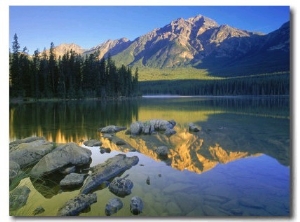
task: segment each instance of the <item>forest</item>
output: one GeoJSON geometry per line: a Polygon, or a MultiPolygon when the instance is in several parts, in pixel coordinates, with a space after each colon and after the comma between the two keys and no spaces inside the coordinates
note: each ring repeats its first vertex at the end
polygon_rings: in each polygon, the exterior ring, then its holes
{"type": "Polygon", "coordinates": [[[264,95],[289,95],[290,87],[290,74],[286,72],[280,73],[259,75],[239,77],[228,77],[220,79],[211,79],[201,80],[197,79],[179,80],[165,80],[147,81],[139,83],[141,91],[143,95],[163,94],[180,95],[201,95],[224,96],[228,95],[232,96],[243,95],[253,95],[257,96],[264,95]]]}
{"type": "MultiPolygon", "coordinates": [[[[31,98],[36,100],[57,98],[60,99],[75,99],[98,98],[102,99],[161,94],[182,95],[211,95],[215,96],[232,95],[289,95],[290,91],[290,72],[284,72],[245,76],[225,77],[223,78],[201,77],[201,69],[198,74],[192,73],[196,79],[184,79],[181,74],[182,79],[178,79],[178,75],[168,75],[168,79],[163,80],[159,79],[150,81],[143,78],[139,82],[139,71],[137,67],[132,74],[132,67],[123,65],[118,68],[109,54],[106,58],[98,59],[100,51],[84,56],[80,55],[71,50],[57,58],[53,42],[51,42],[49,51],[40,52],[36,49],[33,55],[29,55],[26,46],[21,52],[17,34],[15,34],[12,44],[12,52],[9,53],[9,92],[10,98],[31,98]]],[[[185,71],[189,72],[190,68],[185,71]]]]}
{"type": "Polygon", "coordinates": [[[62,56],[56,57],[54,44],[51,42],[48,54],[45,48],[41,54],[37,49],[31,57],[25,46],[21,52],[17,34],[15,34],[12,46],[12,52],[9,53],[9,82],[9,92],[10,98],[28,98],[39,99],[48,98],[71,99],[94,98],[115,98],[123,96],[126,97],[138,95],[138,69],[136,69],[133,76],[132,69],[123,65],[121,67],[117,67],[109,55],[107,58],[98,59],[99,51],[84,57],[71,50],[67,52],[62,56]]]}

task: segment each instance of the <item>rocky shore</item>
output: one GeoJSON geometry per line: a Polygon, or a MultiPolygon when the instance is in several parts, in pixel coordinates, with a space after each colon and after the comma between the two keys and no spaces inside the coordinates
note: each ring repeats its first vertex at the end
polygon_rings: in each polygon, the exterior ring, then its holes
{"type": "MultiPolygon", "coordinates": [[[[9,144],[9,171],[10,193],[10,211],[18,210],[26,204],[31,191],[27,186],[18,186],[21,180],[28,177],[35,183],[38,181],[48,181],[46,179],[54,176],[62,190],[76,188],[80,188],[79,192],[77,196],[67,201],[58,209],[57,216],[76,216],[99,200],[95,192],[99,187],[105,184],[111,192],[118,197],[122,197],[131,194],[131,190],[134,185],[126,176],[122,178],[117,176],[139,163],[139,158],[136,156],[129,157],[124,154],[119,154],[108,159],[103,163],[90,167],[92,160],[92,153],[90,149],[80,146],[73,142],[65,144],[58,144],[48,141],[43,137],[30,137],[14,141],[9,144]]],[[[146,134],[150,135],[162,131],[165,135],[170,136],[176,133],[173,128],[177,123],[173,120],[170,121],[154,119],[146,122],[133,122],[129,128],[111,125],[98,129],[106,139],[113,140],[113,134],[126,129],[126,133],[136,137],[140,134],[146,134]]],[[[112,215],[122,208],[123,204],[120,198],[110,200],[105,209],[106,215],[112,215]]],[[[142,214],[143,204],[142,199],[135,195],[130,203],[130,210],[133,215],[142,214]]],[[[109,148],[101,147],[102,143],[97,138],[82,142],[87,147],[99,146],[101,151],[106,152],[110,152],[109,148]]],[[[166,157],[168,153],[168,147],[157,147],[157,153],[159,156],[166,157]]],[[[45,211],[42,205],[33,211],[33,215],[38,215],[45,211]]],[[[117,139],[114,143],[119,146],[126,145],[124,141],[117,139]]]]}

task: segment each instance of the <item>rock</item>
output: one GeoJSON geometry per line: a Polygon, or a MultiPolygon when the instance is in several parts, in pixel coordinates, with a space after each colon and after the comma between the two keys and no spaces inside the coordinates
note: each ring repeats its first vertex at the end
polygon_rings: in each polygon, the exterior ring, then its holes
{"type": "Polygon", "coordinates": [[[146,184],[149,185],[150,185],[150,177],[148,176],[146,180],[146,184]]]}
{"type": "Polygon", "coordinates": [[[127,144],[123,141],[121,140],[117,140],[119,141],[116,141],[116,145],[121,146],[121,145],[125,145],[127,144]]]}
{"type": "Polygon", "coordinates": [[[109,216],[116,213],[118,211],[123,207],[123,203],[122,203],[121,199],[117,198],[112,198],[112,200],[111,198],[107,204],[106,203],[105,209],[105,213],[108,217],[109,216]]]}
{"type": "Polygon", "coordinates": [[[104,134],[103,137],[104,138],[109,140],[110,142],[112,140],[113,136],[114,135],[108,134],[104,134]]]}
{"type": "Polygon", "coordinates": [[[37,207],[33,212],[33,215],[35,215],[43,213],[45,210],[42,206],[37,207]]]}
{"type": "Polygon", "coordinates": [[[90,163],[91,157],[92,152],[88,149],[79,146],[75,143],[72,142],[58,147],[52,152],[44,156],[32,169],[30,173],[30,176],[34,178],[38,178],[43,176],[54,172],[69,165],[81,166],[90,163]]]}
{"type": "Polygon", "coordinates": [[[142,213],[143,207],[143,201],[137,196],[135,196],[131,198],[130,205],[130,210],[132,214],[137,215],[141,213],[142,213]]]}
{"type": "Polygon", "coordinates": [[[120,131],[128,129],[126,127],[122,127],[113,125],[108,125],[110,126],[107,126],[103,128],[101,128],[99,129],[101,133],[115,133],[120,131]]]}
{"type": "Polygon", "coordinates": [[[31,166],[35,164],[43,157],[47,154],[51,152],[55,147],[54,143],[45,141],[46,140],[36,140],[31,142],[25,143],[21,143],[17,145],[17,146],[10,150],[9,156],[9,160],[18,163],[21,169],[31,166]]]}
{"type": "Polygon", "coordinates": [[[167,129],[173,129],[176,124],[177,123],[173,120],[169,120],[171,121],[157,119],[154,119],[150,120],[151,129],[152,127],[155,130],[161,131],[165,131],[167,129]]]}
{"type": "Polygon", "coordinates": [[[20,165],[14,161],[9,161],[9,178],[10,180],[14,178],[19,174],[20,170],[20,165]]]}
{"type": "Polygon", "coordinates": [[[81,194],[70,200],[65,203],[58,211],[57,216],[78,216],[83,210],[87,208],[92,204],[96,202],[97,202],[97,197],[96,193],[91,193],[93,194],[81,194]]]}
{"type": "Polygon", "coordinates": [[[21,139],[14,141],[10,142],[9,144],[9,148],[10,150],[15,147],[19,145],[20,144],[24,143],[28,143],[39,140],[45,141],[45,138],[43,137],[26,137],[28,138],[21,139]]]}
{"type": "Polygon", "coordinates": [[[149,121],[143,122],[137,121],[131,124],[130,127],[130,131],[131,135],[150,134],[156,133],[154,132],[157,131],[167,131],[166,134],[167,135],[172,135],[177,132],[173,130],[172,130],[176,124],[177,123],[173,120],[167,121],[168,120],[152,119],[149,121]]]}
{"type": "Polygon", "coordinates": [[[64,179],[60,181],[60,186],[64,188],[70,188],[82,186],[83,182],[87,175],[86,174],[82,174],[72,173],[68,175],[64,178],[64,179]]]}
{"type": "Polygon", "coordinates": [[[14,190],[10,192],[9,199],[9,206],[10,210],[16,210],[22,207],[26,204],[30,191],[30,189],[26,186],[21,186],[14,189],[14,190]]]}
{"type": "Polygon", "coordinates": [[[84,145],[89,147],[100,146],[102,145],[102,142],[98,140],[94,139],[93,139],[86,141],[83,143],[84,145]]]}
{"type": "Polygon", "coordinates": [[[133,184],[131,180],[124,178],[117,177],[113,179],[113,180],[109,185],[109,190],[116,195],[122,197],[124,197],[130,194],[131,194],[131,189],[133,188],[133,184]]]}
{"type": "Polygon", "coordinates": [[[192,132],[198,132],[201,130],[193,123],[189,123],[189,131],[192,132]]]}
{"type": "Polygon", "coordinates": [[[168,128],[166,129],[164,134],[167,136],[170,136],[176,134],[176,131],[174,129],[170,129],[168,128]]]}
{"type": "Polygon", "coordinates": [[[100,152],[101,154],[106,153],[110,153],[111,151],[111,149],[109,148],[100,147],[100,152]]]}
{"type": "Polygon", "coordinates": [[[133,135],[138,135],[142,132],[143,124],[142,122],[138,121],[135,122],[130,125],[130,133],[133,135]]]}
{"type": "Polygon", "coordinates": [[[164,158],[164,159],[168,158],[169,151],[167,147],[165,146],[159,146],[161,147],[157,147],[157,149],[155,151],[160,158],[164,158]]]}
{"type": "Polygon", "coordinates": [[[71,167],[64,168],[60,170],[60,173],[66,175],[72,173],[74,173],[76,171],[76,167],[75,166],[71,166],[71,167]]]}
{"type": "Polygon", "coordinates": [[[130,157],[126,157],[126,155],[124,154],[119,154],[115,156],[111,158],[110,158],[103,163],[97,165],[92,168],[91,167],[92,173],[93,174],[89,175],[80,191],[80,193],[85,194],[90,192],[98,187],[105,181],[109,180],[130,168],[138,163],[139,159],[137,156],[130,157]]]}

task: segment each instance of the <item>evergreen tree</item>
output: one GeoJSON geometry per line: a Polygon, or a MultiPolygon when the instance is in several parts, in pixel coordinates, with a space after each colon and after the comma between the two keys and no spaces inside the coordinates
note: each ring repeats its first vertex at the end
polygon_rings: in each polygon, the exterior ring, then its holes
{"type": "Polygon", "coordinates": [[[18,41],[18,37],[16,33],[14,36],[14,38],[12,44],[12,55],[10,67],[10,96],[15,97],[21,96],[21,88],[20,90],[21,76],[20,63],[19,59],[20,55],[19,48],[20,50],[20,45],[18,41]]]}
{"type": "Polygon", "coordinates": [[[31,66],[30,63],[28,56],[28,51],[27,47],[24,47],[22,52],[20,55],[20,64],[19,62],[20,68],[20,81],[19,86],[23,96],[27,97],[31,97],[32,96],[31,92],[31,79],[32,77],[30,67],[31,66]]]}

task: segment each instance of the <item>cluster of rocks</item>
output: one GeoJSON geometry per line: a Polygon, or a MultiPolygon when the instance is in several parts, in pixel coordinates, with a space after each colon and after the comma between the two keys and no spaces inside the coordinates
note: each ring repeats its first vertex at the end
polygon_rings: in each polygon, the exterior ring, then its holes
{"type": "MultiPolygon", "coordinates": [[[[109,200],[105,207],[105,213],[108,217],[109,216],[118,212],[123,207],[123,203],[121,199],[119,198],[113,198],[109,200]]],[[[143,202],[141,198],[137,196],[135,196],[131,198],[130,203],[130,210],[132,214],[137,215],[141,213],[142,213],[144,205],[143,206],[143,202]]]]}
{"type": "MultiPolygon", "coordinates": [[[[126,130],[126,127],[111,125],[101,128],[99,128],[98,131],[101,132],[101,137],[105,139],[107,139],[111,142],[115,143],[118,147],[119,146],[127,145],[127,143],[114,135],[116,133],[120,131],[126,130]]],[[[101,146],[103,145],[101,141],[96,139],[89,139],[91,140],[84,141],[83,144],[88,147],[99,147],[100,151],[101,154],[106,153],[110,153],[112,149],[101,146]]]]}
{"type": "MultiPolygon", "coordinates": [[[[138,163],[138,156],[128,157],[124,154],[120,154],[107,160],[105,163],[99,164],[89,169],[91,161],[91,152],[88,148],[81,147],[74,143],[70,143],[59,145],[47,141],[43,138],[37,137],[32,137],[10,143],[10,168],[9,166],[10,183],[18,183],[21,179],[27,176],[36,181],[42,180],[50,175],[65,175],[59,183],[62,189],[67,188],[81,187],[79,195],[65,203],[59,210],[57,216],[64,216],[79,215],[81,211],[97,201],[97,196],[94,192],[102,183],[106,183],[138,163]],[[87,167],[92,173],[90,174],[76,173],[77,168],[82,166],[87,167]],[[24,174],[26,176],[19,176],[24,174]]],[[[24,186],[20,186],[15,188],[11,187],[10,198],[10,210],[17,210],[26,204],[30,191],[28,187],[24,186]]],[[[122,186],[114,187],[112,182],[111,189],[115,193],[124,194],[124,189],[122,186]]],[[[41,206],[32,213],[36,215],[41,213],[45,210],[41,206]]],[[[127,190],[132,188],[133,184],[127,181],[123,185],[127,190]]],[[[122,182],[118,177],[114,181],[122,182]]],[[[130,193],[130,191],[125,192],[130,193]]]]}
{"type": "Polygon", "coordinates": [[[177,123],[173,120],[167,121],[168,120],[155,119],[151,119],[151,120],[143,122],[139,121],[134,122],[130,125],[130,129],[125,132],[134,136],[143,134],[146,135],[150,135],[156,133],[160,131],[163,131],[165,135],[170,136],[176,133],[177,132],[173,129],[176,124],[177,123]]]}
{"type": "Polygon", "coordinates": [[[88,147],[99,147],[99,149],[101,154],[106,153],[110,153],[111,151],[111,149],[109,148],[102,147],[102,142],[100,140],[94,139],[89,139],[91,140],[84,141],[83,144],[88,147]]]}
{"type": "MultiPolygon", "coordinates": [[[[67,189],[80,188],[79,194],[75,197],[64,204],[59,210],[57,216],[65,216],[78,215],[85,209],[97,201],[97,195],[93,192],[98,189],[101,185],[106,184],[109,190],[117,196],[122,197],[130,194],[133,184],[131,180],[127,178],[128,175],[122,178],[118,176],[139,162],[139,158],[136,156],[128,157],[124,154],[119,154],[107,160],[103,163],[90,168],[91,158],[92,153],[91,150],[80,146],[73,142],[65,144],[57,144],[52,142],[46,141],[44,137],[29,137],[24,139],[14,141],[9,144],[9,173],[10,185],[14,183],[14,186],[10,186],[10,210],[17,210],[26,204],[30,191],[29,187],[23,186],[17,187],[20,180],[27,176],[35,180],[41,180],[50,175],[55,175],[59,174],[63,176],[59,183],[62,189],[67,189]],[[82,173],[81,169],[88,169],[90,173],[82,173]]],[[[170,136],[177,132],[173,129],[176,123],[173,119],[169,121],[157,119],[153,119],[145,122],[138,121],[132,123],[126,133],[132,136],[143,135],[150,135],[159,132],[164,132],[165,135],[170,136]]],[[[97,129],[101,132],[103,137],[111,141],[115,138],[113,134],[126,129],[125,127],[111,125],[106,127],[97,129]]],[[[106,215],[111,215],[115,213],[123,207],[122,201],[118,198],[113,198],[107,204],[105,208],[106,215]]],[[[136,196],[131,199],[130,206],[131,213],[136,215],[142,212],[143,206],[143,201],[136,196]]],[[[82,143],[88,147],[100,146],[100,153],[109,153],[111,148],[103,148],[100,140],[92,139],[82,143]]],[[[158,156],[163,159],[168,158],[169,150],[167,146],[159,146],[155,150],[158,156]]],[[[198,132],[199,128],[192,122],[189,126],[189,132],[198,132]]],[[[45,211],[41,205],[33,212],[34,216],[45,211]]],[[[121,140],[116,140],[115,144],[121,146],[126,143],[121,140]]],[[[150,178],[147,178],[147,184],[150,185],[150,178]]]]}

